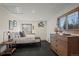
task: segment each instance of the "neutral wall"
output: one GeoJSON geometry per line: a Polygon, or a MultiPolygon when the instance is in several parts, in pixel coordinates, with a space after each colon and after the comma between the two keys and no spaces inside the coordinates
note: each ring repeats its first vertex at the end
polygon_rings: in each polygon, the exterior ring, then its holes
{"type": "MultiPolygon", "coordinates": [[[[4,32],[8,31],[9,25],[8,21],[9,22],[8,20],[10,19],[8,19],[9,15],[8,16],[9,12],[7,11],[6,10],[6,9],[0,6],[0,44],[3,40],[3,31],[4,32]]],[[[5,42],[7,40],[7,36],[4,37],[5,39],[4,38],[5,42]]]]}
{"type": "Polygon", "coordinates": [[[56,26],[57,21],[56,18],[53,17],[52,19],[47,22],[47,34],[48,42],[50,42],[50,34],[54,34],[54,32],[55,34],[54,29],[56,26]]]}
{"type": "MultiPolygon", "coordinates": [[[[8,40],[8,37],[6,33],[8,31],[8,28],[9,28],[9,12],[6,9],[0,6],[0,44],[1,42],[6,41],[8,40]],[[4,40],[3,40],[3,37],[4,37],[4,40]],[[5,33],[4,32],[5,32],[5,33]],[[4,33],[4,34],[3,33],[4,33]]],[[[3,52],[6,49],[6,45],[0,45],[0,52],[3,52]]]]}

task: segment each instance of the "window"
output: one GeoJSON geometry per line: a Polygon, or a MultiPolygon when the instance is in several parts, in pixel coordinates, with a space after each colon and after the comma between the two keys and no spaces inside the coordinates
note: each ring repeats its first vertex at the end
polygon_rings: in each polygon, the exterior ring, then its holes
{"type": "Polygon", "coordinates": [[[79,27],[79,23],[78,14],[78,10],[77,12],[71,13],[71,14],[67,16],[68,25],[68,29],[78,29],[79,27]]]}
{"type": "Polygon", "coordinates": [[[70,30],[70,29],[75,30],[79,30],[79,7],[78,7],[74,9],[65,14],[58,18],[58,24],[57,24],[59,28],[65,30],[65,29],[70,30]]]}
{"type": "Polygon", "coordinates": [[[66,29],[66,17],[63,17],[59,18],[58,23],[59,21],[59,28],[63,30],[66,29]]]}

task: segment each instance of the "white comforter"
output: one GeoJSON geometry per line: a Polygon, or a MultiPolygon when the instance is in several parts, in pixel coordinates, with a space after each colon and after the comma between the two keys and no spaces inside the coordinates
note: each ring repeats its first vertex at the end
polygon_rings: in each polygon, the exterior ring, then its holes
{"type": "Polygon", "coordinates": [[[21,37],[13,40],[16,41],[16,44],[20,44],[27,43],[31,43],[40,42],[40,39],[35,39],[35,36],[31,35],[27,35],[26,37],[21,37]]]}

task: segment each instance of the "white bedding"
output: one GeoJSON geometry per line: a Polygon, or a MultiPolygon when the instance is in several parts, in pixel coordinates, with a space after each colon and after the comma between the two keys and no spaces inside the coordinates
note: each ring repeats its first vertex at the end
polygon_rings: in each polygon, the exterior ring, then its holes
{"type": "Polygon", "coordinates": [[[34,40],[30,40],[26,39],[28,40],[24,39],[20,39],[22,40],[15,40],[16,42],[16,44],[20,44],[27,43],[31,43],[40,42],[40,40],[38,39],[34,40]]]}
{"type": "Polygon", "coordinates": [[[35,39],[35,36],[33,35],[28,35],[25,37],[21,37],[13,40],[16,41],[16,44],[20,44],[27,43],[31,43],[40,42],[40,39],[35,39]]]}

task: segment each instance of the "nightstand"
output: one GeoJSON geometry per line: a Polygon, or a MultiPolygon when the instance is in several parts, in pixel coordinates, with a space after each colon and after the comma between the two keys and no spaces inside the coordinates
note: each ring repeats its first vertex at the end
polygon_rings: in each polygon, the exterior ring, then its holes
{"type": "Polygon", "coordinates": [[[5,41],[7,42],[2,42],[2,44],[6,45],[6,50],[1,53],[1,55],[12,55],[13,53],[16,49],[16,41],[5,41]]]}

